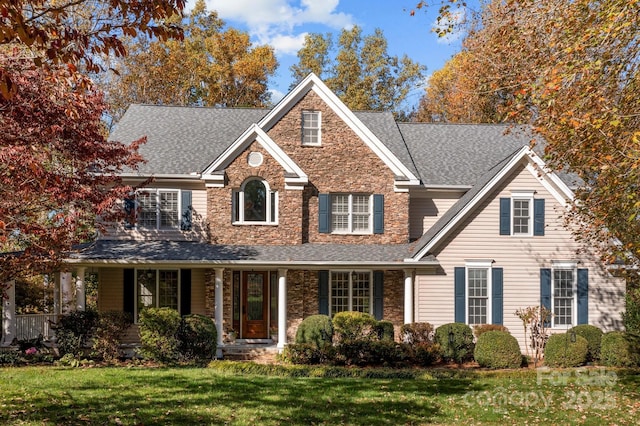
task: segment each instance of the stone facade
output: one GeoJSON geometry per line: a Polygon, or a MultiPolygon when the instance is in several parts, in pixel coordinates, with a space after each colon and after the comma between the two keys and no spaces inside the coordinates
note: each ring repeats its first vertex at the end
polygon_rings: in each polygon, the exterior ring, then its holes
{"type": "Polygon", "coordinates": [[[225,169],[226,181],[224,188],[208,188],[208,217],[211,224],[211,243],[223,244],[286,245],[308,243],[371,244],[392,244],[407,243],[409,235],[409,194],[394,192],[394,174],[346,123],[311,90],[271,128],[266,132],[274,141],[309,176],[309,183],[304,190],[296,189],[285,189],[283,168],[258,142],[253,142],[225,169]],[[380,234],[353,235],[318,233],[318,197],[319,193],[359,193],[384,195],[384,232],[380,234]],[[279,191],[278,225],[232,225],[232,193],[250,177],[258,177],[266,181],[271,190],[279,191]],[[321,111],[321,146],[301,146],[302,112],[305,110],[321,111]],[[248,157],[251,152],[259,152],[265,158],[260,166],[253,167],[248,164],[248,157]]]}

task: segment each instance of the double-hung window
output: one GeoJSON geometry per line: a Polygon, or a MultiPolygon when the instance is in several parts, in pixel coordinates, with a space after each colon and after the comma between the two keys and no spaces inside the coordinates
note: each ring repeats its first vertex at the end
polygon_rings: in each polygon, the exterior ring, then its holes
{"type": "Polygon", "coordinates": [[[490,264],[486,265],[480,264],[469,264],[466,269],[467,319],[466,323],[471,325],[480,324],[486,324],[491,323],[491,297],[491,269],[490,264]]]}
{"type": "Polygon", "coordinates": [[[332,232],[341,233],[351,233],[362,234],[371,232],[371,195],[363,194],[332,194],[331,199],[331,226],[332,232]]]}
{"type": "Polygon", "coordinates": [[[552,279],[552,323],[554,327],[559,327],[570,326],[576,324],[576,320],[575,316],[577,277],[576,269],[575,265],[554,265],[552,279]]]}
{"type": "Polygon", "coordinates": [[[278,202],[277,191],[271,191],[267,182],[257,178],[251,178],[243,183],[240,189],[234,192],[233,197],[233,222],[239,224],[277,224],[277,219],[278,202]]]}
{"type": "Polygon", "coordinates": [[[543,236],[545,228],[545,202],[544,198],[534,198],[534,191],[523,191],[519,190],[511,192],[511,197],[505,198],[500,198],[500,235],[509,235],[521,237],[538,236],[543,236]]]}
{"type": "Polygon", "coordinates": [[[302,146],[317,146],[321,144],[321,115],[319,111],[310,111],[306,110],[302,112],[302,146]]]}
{"type": "Polygon", "coordinates": [[[373,299],[372,284],[372,275],[371,271],[332,271],[330,275],[330,314],[333,315],[336,313],[346,311],[355,311],[368,313],[372,313],[372,303],[373,299]]]}
{"type": "Polygon", "coordinates": [[[137,313],[146,308],[152,307],[157,308],[166,307],[178,310],[180,305],[179,297],[180,291],[180,275],[178,270],[155,270],[153,269],[145,270],[140,269],[136,271],[136,291],[137,313]]]}

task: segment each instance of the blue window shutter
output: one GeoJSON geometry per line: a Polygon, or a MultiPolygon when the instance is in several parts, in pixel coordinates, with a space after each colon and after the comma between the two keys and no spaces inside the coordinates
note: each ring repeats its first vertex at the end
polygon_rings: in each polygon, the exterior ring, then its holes
{"type": "Polygon", "coordinates": [[[330,198],[329,194],[318,194],[319,206],[319,220],[318,222],[319,226],[318,233],[330,233],[330,198]]]}
{"type": "Polygon", "coordinates": [[[577,269],[577,306],[577,320],[578,324],[588,324],[588,269],[577,269]]]}
{"type": "Polygon", "coordinates": [[[533,232],[535,236],[544,236],[545,228],[545,199],[534,199],[534,227],[533,232]]]}
{"type": "Polygon", "coordinates": [[[128,268],[123,270],[123,311],[132,315],[133,317],[135,306],[135,270],[128,268]]]}
{"type": "Polygon", "coordinates": [[[125,229],[133,229],[135,225],[136,215],[136,205],[135,198],[127,198],[123,200],[124,202],[125,220],[124,225],[125,229]]]}
{"type": "Polygon", "coordinates": [[[191,273],[192,273],[191,269],[181,269],[180,272],[181,276],[180,283],[180,311],[181,315],[186,315],[191,314],[191,273]]]}
{"type": "Polygon", "coordinates": [[[188,190],[181,190],[181,230],[191,230],[192,224],[192,191],[188,190]]]}
{"type": "Polygon", "coordinates": [[[373,271],[373,314],[376,320],[382,320],[383,316],[383,294],[384,290],[383,286],[384,278],[384,271],[373,271]]]}
{"type": "Polygon", "coordinates": [[[325,270],[318,271],[318,287],[319,309],[319,314],[329,315],[329,271],[325,270]]]}
{"type": "Polygon", "coordinates": [[[496,324],[503,325],[503,268],[492,268],[492,324],[496,324]]]}
{"type": "Polygon", "coordinates": [[[373,234],[382,234],[384,231],[384,194],[373,194],[373,234]]]}
{"type": "MultiPolygon", "coordinates": [[[[547,268],[541,268],[540,271],[540,302],[541,306],[547,309],[552,313],[551,298],[551,269],[547,268]]],[[[550,326],[549,322],[546,322],[545,325],[550,326]]]]}
{"type": "Polygon", "coordinates": [[[499,224],[500,226],[500,230],[499,235],[511,235],[511,217],[510,219],[511,199],[509,198],[500,198],[500,220],[499,224]]]}
{"type": "Polygon", "coordinates": [[[465,319],[466,313],[465,314],[466,306],[465,295],[466,291],[465,274],[465,267],[454,267],[454,278],[455,284],[454,288],[455,300],[455,322],[462,323],[466,323],[465,319]]]}

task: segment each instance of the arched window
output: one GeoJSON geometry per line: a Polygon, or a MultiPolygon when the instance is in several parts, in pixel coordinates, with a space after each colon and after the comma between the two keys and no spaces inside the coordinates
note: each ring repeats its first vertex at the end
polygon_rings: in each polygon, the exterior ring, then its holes
{"type": "Polygon", "coordinates": [[[275,224],[277,221],[277,191],[271,191],[266,181],[256,178],[251,178],[244,182],[240,189],[234,192],[234,223],[262,223],[275,224]]]}

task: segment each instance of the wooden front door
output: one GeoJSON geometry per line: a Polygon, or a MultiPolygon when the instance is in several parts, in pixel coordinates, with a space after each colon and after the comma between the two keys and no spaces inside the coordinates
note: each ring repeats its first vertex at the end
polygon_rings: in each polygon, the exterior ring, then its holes
{"type": "Polygon", "coordinates": [[[268,338],[268,275],[266,271],[258,272],[242,272],[242,330],[241,337],[249,339],[254,338],[268,338]]]}

